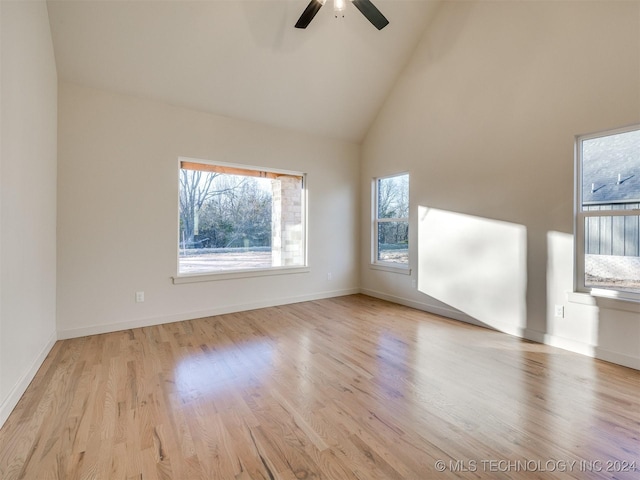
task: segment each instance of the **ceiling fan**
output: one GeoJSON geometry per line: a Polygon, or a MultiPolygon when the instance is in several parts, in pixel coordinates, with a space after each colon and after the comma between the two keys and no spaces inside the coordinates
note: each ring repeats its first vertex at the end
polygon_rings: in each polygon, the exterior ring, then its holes
{"type": "MultiPolygon", "coordinates": [[[[373,4],[370,0],[334,0],[334,10],[337,16],[341,15],[347,1],[351,1],[366,18],[379,30],[380,30],[390,23],[384,16],[373,4]]],[[[310,2],[298,20],[295,26],[297,28],[305,29],[309,24],[327,0],[311,0],[310,2]]]]}

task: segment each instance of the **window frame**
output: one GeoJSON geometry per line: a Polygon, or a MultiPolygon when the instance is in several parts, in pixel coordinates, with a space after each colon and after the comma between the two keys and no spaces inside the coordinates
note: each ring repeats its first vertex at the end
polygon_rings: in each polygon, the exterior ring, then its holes
{"type": "Polygon", "coordinates": [[[640,216],[640,208],[630,209],[624,209],[625,202],[613,202],[607,205],[612,207],[608,209],[590,210],[583,208],[583,142],[591,140],[640,130],[640,124],[634,124],[624,127],[575,136],[574,148],[575,165],[574,230],[574,292],[579,293],[585,293],[593,296],[610,298],[633,302],[640,302],[640,292],[636,293],[612,288],[599,288],[586,285],[586,250],[585,246],[586,240],[585,224],[588,218],[640,216]]]}
{"type": "Polygon", "coordinates": [[[173,284],[180,284],[266,276],[305,273],[310,271],[308,263],[308,185],[307,174],[303,172],[268,167],[248,165],[239,163],[222,162],[184,157],[179,157],[177,162],[178,188],[177,197],[176,252],[176,275],[172,277],[173,284]],[[301,223],[302,265],[296,265],[240,268],[236,269],[214,270],[202,272],[188,273],[180,272],[180,173],[183,164],[197,164],[213,166],[227,171],[221,172],[230,175],[243,175],[237,171],[251,171],[268,175],[274,174],[286,176],[300,177],[302,182],[301,191],[301,223]]]}
{"type": "MultiPolygon", "coordinates": [[[[371,258],[370,267],[374,269],[410,275],[411,273],[410,263],[411,257],[409,252],[407,263],[402,263],[386,262],[379,259],[379,238],[378,233],[380,223],[406,222],[409,229],[410,207],[410,174],[407,170],[402,172],[380,176],[373,178],[371,191],[372,195],[372,211],[371,250],[372,254],[371,258]],[[379,181],[407,175],[408,179],[408,190],[407,194],[409,203],[407,217],[379,218],[378,213],[379,187],[379,181]]],[[[409,240],[407,246],[409,250],[409,240]]]]}

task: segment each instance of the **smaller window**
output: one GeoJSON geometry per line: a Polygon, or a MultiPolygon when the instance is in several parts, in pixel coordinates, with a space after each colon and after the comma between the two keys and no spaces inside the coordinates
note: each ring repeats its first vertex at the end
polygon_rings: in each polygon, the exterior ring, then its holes
{"type": "Polygon", "coordinates": [[[373,225],[374,251],[373,263],[378,264],[408,268],[409,260],[408,246],[409,212],[409,174],[401,174],[392,176],[374,179],[374,195],[375,203],[373,225]]]}

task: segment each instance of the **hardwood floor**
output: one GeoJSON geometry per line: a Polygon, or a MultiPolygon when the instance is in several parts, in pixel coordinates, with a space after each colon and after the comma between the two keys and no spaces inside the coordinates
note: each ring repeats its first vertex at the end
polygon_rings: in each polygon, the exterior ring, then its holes
{"type": "Polygon", "coordinates": [[[640,478],[640,372],[367,297],[355,295],[62,341],[57,343],[0,433],[0,479],[331,479],[340,480],[470,478],[640,478]]]}

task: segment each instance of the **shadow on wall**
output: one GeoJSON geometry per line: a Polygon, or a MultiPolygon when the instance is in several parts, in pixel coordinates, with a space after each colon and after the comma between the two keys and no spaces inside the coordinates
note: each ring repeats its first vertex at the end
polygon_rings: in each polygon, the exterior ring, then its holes
{"type": "Polygon", "coordinates": [[[419,206],[418,245],[418,290],[457,309],[489,327],[520,336],[526,328],[527,252],[527,231],[525,226],[516,224],[419,206]]]}
{"type": "Polygon", "coordinates": [[[598,344],[598,309],[595,305],[595,301],[588,295],[583,296],[581,303],[571,302],[567,296],[573,289],[573,281],[574,269],[573,265],[574,237],[570,234],[550,230],[547,234],[547,310],[546,315],[547,327],[544,333],[545,337],[537,340],[557,346],[571,349],[590,356],[594,355],[593,346],[598,344]],[[561,339],[565,339],[574,343],[573,345],[563,344],[561,339]],[[564,308],[559,313],[554,311],[556,305],[564,308]]]}
{"type": "MultiPolygon", "coordinates": [[[[543,338],[535,339],[548,344],[634,368],[640,370],[640,305],[615,298],[615,292],[608,291],[609,297],[573,292],[574,258],[574,238],[572,234],[552,231],[547,234],[548,246],[547,285],[547,327],[543,338]],[[554,311],[555,305],[564,307],[559,316],[554,311]]],[[[604,256],[603,261],[608,258],[604,256]]]]}

